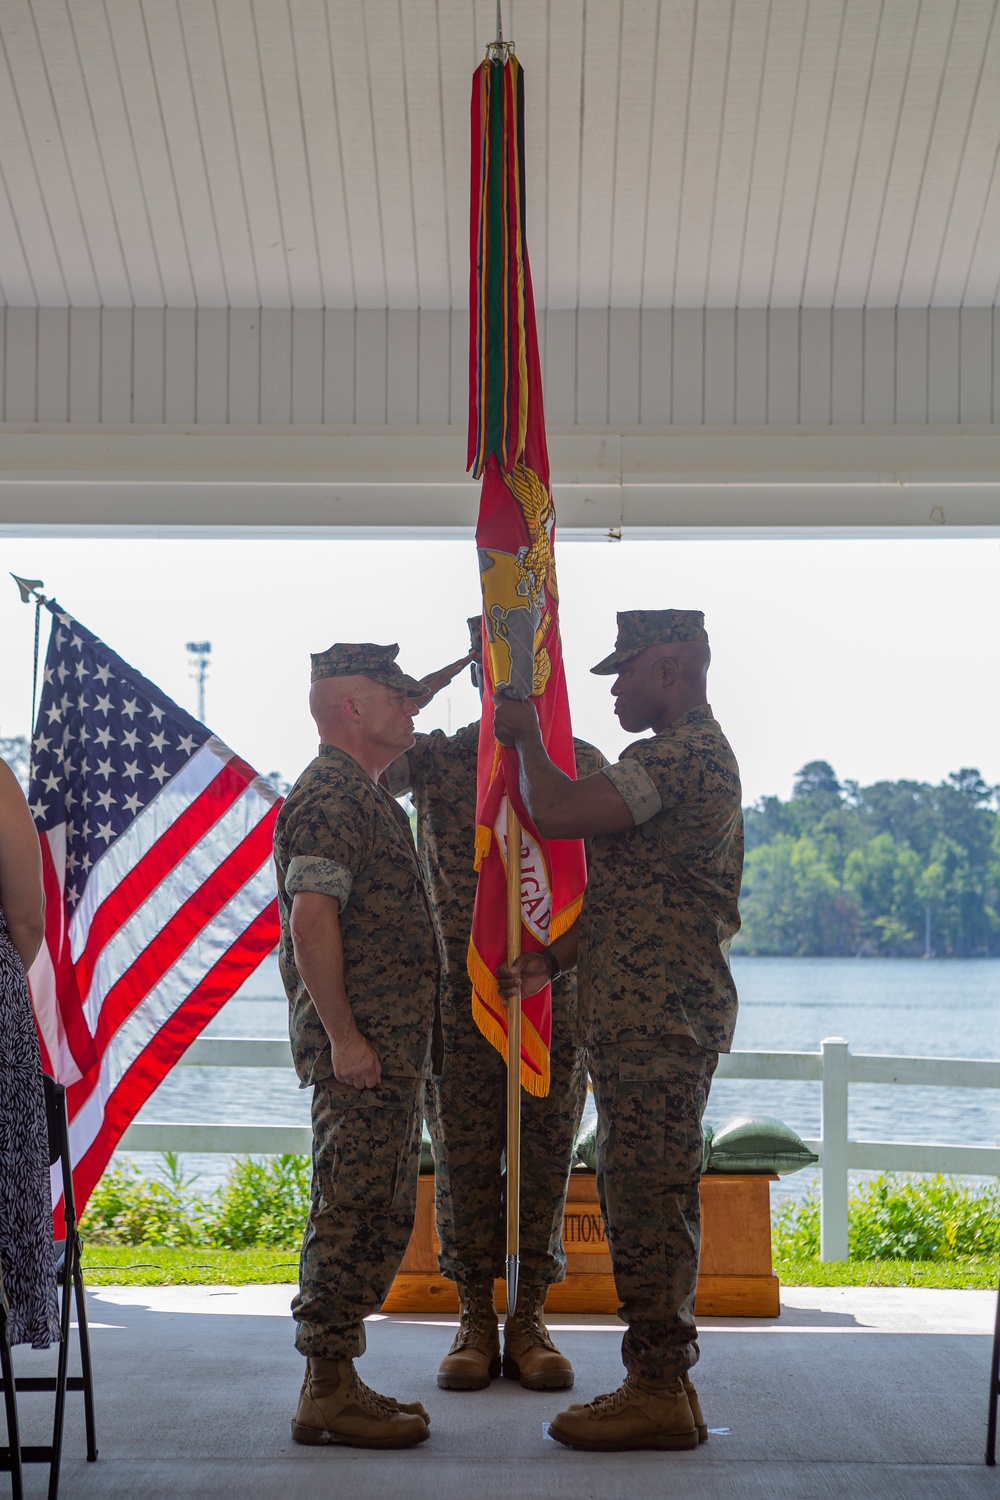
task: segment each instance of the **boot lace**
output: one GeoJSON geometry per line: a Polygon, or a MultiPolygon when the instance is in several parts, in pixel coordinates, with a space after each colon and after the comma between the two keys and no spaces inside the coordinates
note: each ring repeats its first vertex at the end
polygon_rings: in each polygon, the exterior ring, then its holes
{"type": "Polygon", "coordinates": [[[597,1396],[589,1405],[596,1414],[604,1416],[613,1414],[634,1400],[635,1392],[630,1383],[628,1376],[621,1386],[615,1391],[597,1396]]]}
{"type": "Polygon", "coordinates": [[[378,1417],[390,1417],[399,1412],[399,1405],[395,1398],[384,1396],[370,1388],[355,1372],[352,1393],[358,1405],[364,1410],[378,1417]]]}
{"type": "Polygon", "coordinates": [[[517,1343],[522,1343],[525,1348],[540,1347],[558,1353],[542,1318],[547,1287],[527,1284],[522,1287],[518,1299],[518,1304],[510,1320],[511,1331],[515,1334],[517,1343]]]}
{"type": "Polygon", "coordinates": [[[492,1287],[483,1295],[474,1295],[461,1302],[460,1311],[460,1323],[450,1353],[458,1352],[470,1344],[477,1345],[484,1339],[488,1341],[495,1318],[492,1302],[492,1287]]]}
{"type": "Polygon", "coordinates": [[[489,1323],[482,1310],[475,1308],[463,1308],[459,1328],[453,1343],[452,1352],[457,1352],[470,1344],[477,1345],[483,1337],[488,1337],[489,1331],[489,1323]]]}
{"type": "Polygon", "coordinates": [[[516,1310],[512,1320],[522,1333],[529,1346],[540,1346],[556,1352],[550,1335],[547,1328],[542,1321],[540,1309],[536,1304],[526,1308],[516,1310]]]}

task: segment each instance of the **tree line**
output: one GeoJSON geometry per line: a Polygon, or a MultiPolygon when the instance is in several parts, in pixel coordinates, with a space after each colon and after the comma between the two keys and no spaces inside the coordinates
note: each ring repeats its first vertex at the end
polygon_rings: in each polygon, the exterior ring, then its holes
{"type": "Polygon", "coordinates": [[[804,766],[795,778],[791,800],[765,796],[745,811],[747,852],[740,903],[743,925],[734,948],[746,954],[802,956],[1000,956],[1000,789],[989,786],[975,768],[957,771],[937,785],[907,780],[878,782],[868,787],[838,779],[830,764],[820,760],[804,766]]]}
{"type": "MultiPolygon", "coordinates": [[[[734,950],[747,954],[791,956],[1000,956],[1000,789],[989,786],[975,768],[957,771],[937,785],[906,780],[878,782],[865,788],[853,781],[840,782],[829,763],[819,760],[805,765],[795,777],[791,800],[766,796],[745,810],[746,858],[740,902],[742,925],[734,950]]],[[[26,736],[0,738],[0,751],[26,789],[30,755],[26,736]]],[[[273,772],[270,778],[286,793],[289,784],[273,772]]]]}

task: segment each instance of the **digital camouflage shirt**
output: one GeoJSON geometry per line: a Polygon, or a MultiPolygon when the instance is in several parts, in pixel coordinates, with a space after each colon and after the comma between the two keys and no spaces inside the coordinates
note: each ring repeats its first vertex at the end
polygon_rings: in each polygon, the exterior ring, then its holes
{"type": "Polygon", "coordinates": [[[729,945],[740,924],[738,902],[743,860],[743,823],[739,771],[733,752],[707,704],[689,711],[665,731],[628,747],[617,764],[603,768],[632,811],[636,827],[592,839],[588,861],[588,883],[581,915],[578,972],[581,1028],[588,1044],[638,1043],[684,1033],[705,1049],[730,1051],[737,1012],[737,993],[729,965],[729,945]]]}
{"type": "Polygon", "coordinates": [[[339,899],[346,990],[358,1027],[378,1053],[384,1077],[419,1077],[428,1075],[439,978],[439,955],[425,891],[407,818],[391,795],[373,783],[361,766],[346,752],[325,744],[289,792],[277,820],[274,845],[281,930],[279,965],[290,1007],[290,1034],[294,1064],[304,1085],[334,1076],[329,1039],[295,964],[290,928],[291,899],[299,892],[317,892],[339,899]]]}
{"type": "MultiPolygon", "coordinates": [[[[479,726],[478,721],[449,736],[440,730],[417,735],[414,746],[390,766],[385,778],[394,795],[412,791],[417,820],[417,844],[443,953],[447,979],[467,985],[466,960],[477,880],[474,864],[479,726]]],[[[600,751],[585,741],[574,739],[578,778],[593,774],[608,763],[600,751]]]]}

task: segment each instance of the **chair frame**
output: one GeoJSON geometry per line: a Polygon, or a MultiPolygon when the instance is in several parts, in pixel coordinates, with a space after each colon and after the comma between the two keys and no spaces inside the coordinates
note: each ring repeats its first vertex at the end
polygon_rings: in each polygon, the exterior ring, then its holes
{"type": "Polygon", "coordinates": [[[23,1500],[23,1479],[18,1417],[11,1347],[9,1340],[8,1317],[9,1311],[3,1285],[2,1266],[0,1266],[0,1386],[3,1390],[7,1432],[7,1446],[0,1449],[0,1470],[5,1469],[11,1473],[11,1486],[12,1500],[23,1500]]]}
{"type": "Polygon", "coordinates": [[[48,1500],[57,1500],[67,1391],[83,1391],[88,1462],[95,1462],[98,1456],[94,1410],[93,1380],[86,1301],[81,1262],[82,1246],[78,1230],[72,1175],[65,1088],[48,1075],[43,1075],[48,1131],[50,1166],[61,1163],[65,1238],[55,1242],[58,1283],[61,1289],[60,1310],[60,1339],[55,1376],[14,1376],[7,1337],[6,1311],[3,1315],[3,1336],[0,1340],[0,1387],[4,1392],[8,1430],[8,1446],[0,1448],[0,1470],[12,1472],[12,1500],[22,1498],[20,1466],[26,1463],[49,1463],[48,1500]],[[19,1441],[15,1391],[42,1391],[55,1393],[52,1440],[48,1445],[22,1445],[19,1441]],[[76,1309],[82,1373],[79,1377],[67,1375],[73,1303],[76,1309]]]}
{"type": "Polygon", "coordinates": [[[998,1415],[998,1398],[1000,1398],[1000,1288],[998,1288],[997,1307],[993,1340],[989,1392],[987,1439],[985,1462],[988,1466],[996,1466],[996,1446],[998,1415]]]}

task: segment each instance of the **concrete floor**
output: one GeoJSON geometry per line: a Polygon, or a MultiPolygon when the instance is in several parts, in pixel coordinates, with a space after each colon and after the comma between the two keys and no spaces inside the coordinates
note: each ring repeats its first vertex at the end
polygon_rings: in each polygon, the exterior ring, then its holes
{"type": "MultiPolygon", "coordinates": [[[[446,1393],[435,1388],[436,1365],[451,1340],[452,1320],[414,1315],[372,1319],[361,1372],[369,1384],[405,1399],[421,1398],[432,1414],[432,1438],[417,1450],[396,1454],[296,1447],[288,1434],[303,1363],[291,1346],[290,1287],[99,1289],[90,1298],[98,1402],[99,1462],[85,1464],[81,1398],[70,1396],[61,1492],[69,1500],[177,1500],[177,1496],[251,1500],[348,1495],[351,1500],[451,1500],[560,1500],[633,1500],[636,1496],[682,1494],[685,1500],[868,1500],[953,1500],[1000,1495],[1000,1470],[983,1466],[989,1358],[995,1300],[992,1293],[861,1289],[785,1289],[780,1320],[705,1320],[697,1382],[712,1434],[707,1445],[692,1453],[601,1455],[572,1452],[545,1436],[544,1425],[566,1402],[565,1393],[533,1394],[501,1379],[485,1393],[446,1393]]],[[[574,1399],[585,1400],[620,1383],[619,1323],[604,1317],[563,1317],[550,1325],[577,1369],[574,1399]]],[[[20,1403],[25,1442],[43,1442],[50,1397],[23,1393],[20,1403]]],[[[14,1354],[21,1374],[49,1367],[52,1357],[18,1349],[14,1354]]],[[[28,1469],[28,1495],[45,1494],[46,1469],[28,1469]]]]}

